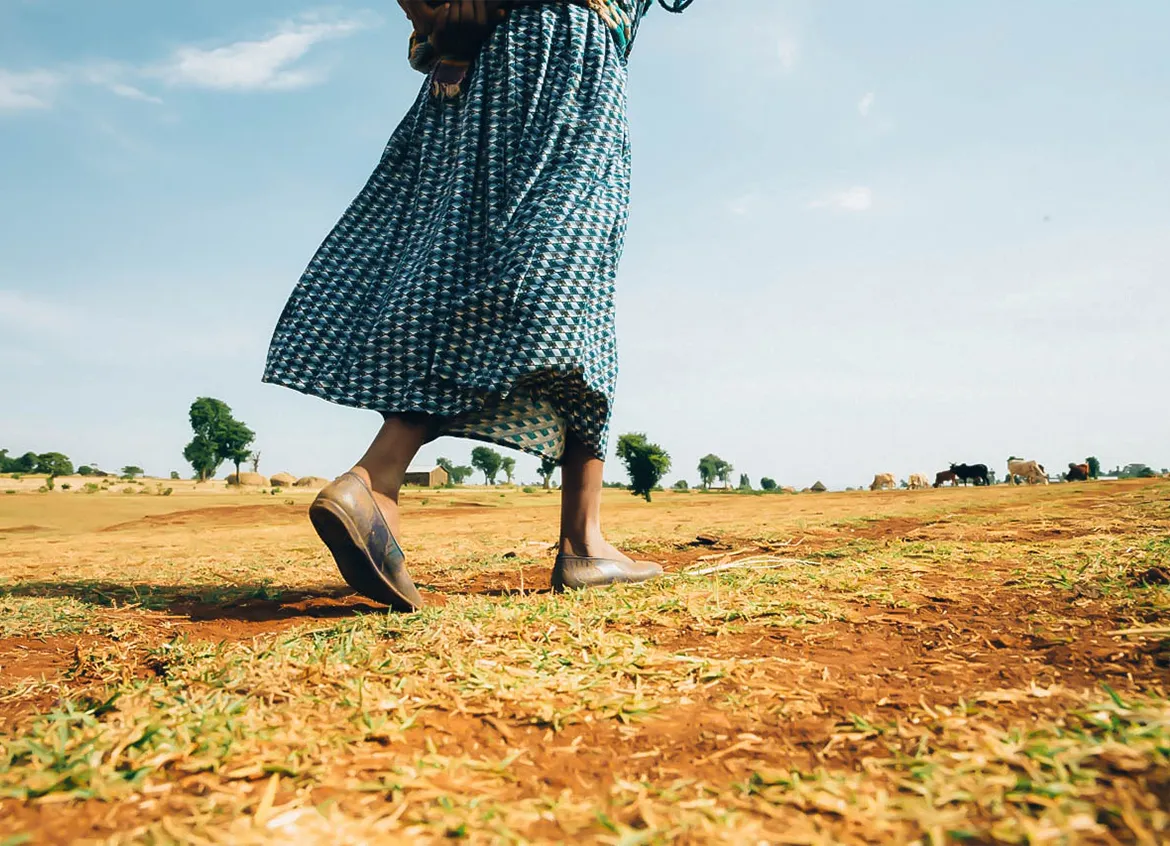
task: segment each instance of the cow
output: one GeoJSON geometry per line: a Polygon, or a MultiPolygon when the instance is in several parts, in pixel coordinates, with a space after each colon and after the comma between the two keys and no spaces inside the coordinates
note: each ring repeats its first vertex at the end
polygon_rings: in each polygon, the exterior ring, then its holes
{"type": "Polygon", "coordinates": [[[1044,466],[1033,460],[1028,460],[1009,458],[1007,463],[1008,469],[1008,479],[1014,484],[1018,484],[1021,477],[1029,484],[1048,484],[1047,474],[1044,466]]]}
{"type": "Polygon", "coordinates": [[[876,474],[873,481],[870,486],[870,491],[877,491],[885,489],[887,487],[894,489],[898,486],[894,475],[890,473],[883,473],[881,474],[876,474]]]}
{"type": "Polygon", "coordinates": [[[976,486],[983,485],[990,485],[989,472],[987,466],[983,464],[968,465],[966,464],[952,464],[950,466],[950,470],[966,485],[968,481],[972,481],[976,486]]]}
{"type": "Polygon", "coordinates": [[[1068,467],[1067,478],[1068,481],[1088,481],[1090,469],[1088,464],[1083,464],[1069,463],[1068,467]]]}
{"type": "Polygon", "coordinates": [[[927,477],[920,474],[911,474],[908,480],[908,488],[912,490],[918,490],[927,488],[929,484],[927,477]]]}
{"type": "Polygon", "coordinates": [[[936,478],[933,487],[937,488],[941,487],[944,483],[949,482],[954,486],[958,484],[958,478],[955,472],[948,470],[946,471],[941,471],[936,474],[936,478]]]}

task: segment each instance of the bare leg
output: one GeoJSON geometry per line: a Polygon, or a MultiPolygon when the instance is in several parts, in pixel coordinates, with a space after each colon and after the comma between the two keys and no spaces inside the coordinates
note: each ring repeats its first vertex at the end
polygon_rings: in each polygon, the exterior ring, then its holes
{"type": "Polygon", "coordinates": [[[351,471],[365,480],[373,492],[376,501],[395,537],[399,537],[399,527],[398,496],[407,468],[422,445],[431,440],[431,425],[427,418],[417,415],[392,415],[386,417],[383,425],[363,456],[351,471]]]}
{"type": "Polygon", "coordinates": [[[561,554],[601,558],[630,562],[629,558],[606,541],[602,534],[600,514],[604,462],[592,454],[570,433],[562,462],[562,492],[560,550],[561,554]]]}

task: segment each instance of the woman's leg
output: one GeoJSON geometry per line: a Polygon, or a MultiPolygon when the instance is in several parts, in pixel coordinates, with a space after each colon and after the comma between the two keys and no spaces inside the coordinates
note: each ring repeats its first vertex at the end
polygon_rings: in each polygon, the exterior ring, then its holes
{"type": "Polygon", "coordinates": [[[378,433],[364,454],[351,471],[365,480],[373,492],[376,501],[395,537],[399,536],[399,521],[398,498],[407,468],[422,445],[433,438],[432,420],[424,415],[387,415],[378,433]]]}
{"type": "Polygon", "coordinates": [[[630,562],[629,558],[606,541],[601,530],[600,512],[604,462],[592,455],[580,441],[570,433],[562,460],[562,492],[560,550],[561,554],[630,562]]]}

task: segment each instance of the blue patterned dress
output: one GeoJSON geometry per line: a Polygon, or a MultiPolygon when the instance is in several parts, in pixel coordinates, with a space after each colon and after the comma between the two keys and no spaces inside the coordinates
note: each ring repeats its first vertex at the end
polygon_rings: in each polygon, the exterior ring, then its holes
{"type": "Polygon", "coordinates": [[[652,0],[617,0],[634,24],[624,32],[611,31],[597,14],[579,6],[549,5],[518,8],[493,33],[476,60],[463,94],[456,101],[435,100],[425,84],[415,104],[392,136],[372,177],[316,253],[283,311],[271,342],[264,380],[341,404],[389,413],[419,412],[437,416],[439,433],[483,440],[558,460],[570,431],[596,456],[605,457],[617,372],[614,308],[615,278],[626,229],[631,158],[626,111],[626,60],[636,26],[652,0]]]}

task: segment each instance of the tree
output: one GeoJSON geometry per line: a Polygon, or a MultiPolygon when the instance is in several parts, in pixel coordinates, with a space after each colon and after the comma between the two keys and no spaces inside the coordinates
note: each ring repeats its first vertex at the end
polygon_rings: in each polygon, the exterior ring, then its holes
{"type": "Polygon", "coordinates": [[[87,465],[83,465],[77,468],[77,473],[82,476],[90,476],[94,474],[94,470],[91,466],[87,465]]]}
{"type": "Polygon", "coordinates": [[[698,466],[698,470],[701,480],[701,485],[704,490],[708,489],[713,482],[717,480],[727,481],[733,469],[732,465],[714,454],[709,454],[700,459],[698,466]]]}
{"type": "Polygon", "coordinates": [[[500,470],[503,462],[503,457],[495,450],[485,446],[479,446],[472,450],[471,461],[473,467],[483,472],[486,484],[495,485],[495,477],[500,470]]]}
{"type": "Polygon", "coordinates": [[[1099,479],[1101,466],[1098,458],[1094,456],[1089,456],[1085,461],[1089,468],[1089,477],[1093,479],[1099,479]]]}
{"type": "Polygon", "coordinates": [[[46,474],[50,477],[72,475],[74,471],[73,463],[64,455],[58,452],[51,452],[36,456],[36,466],[34,472],[46,474]]]}
{"type": "Polygon", "coordinates": [[[24,455],[10,462],[10,472],[31,473],[35,472],[38,457],[35,453],[27,452],[24,455]]]}
{"type": "Polygon", "coordinates": [[[774,491],[778,486],[776,481],[769,477],[763,477],[760,481],[760,486],[763,491],[774,491]]]}
{"type": "Polygon", "coordinates": [[[545,456],[542,458],[539,472],[543,481],[544,490],[551,490],[551,479],[557,468],[558,464],[557,460],[545,456]]]}
{"type": "Polygon", "coordinates": [[[255,437],[255,433],[244,424],[233,417],[230,407],[220,400],[208,397],[196,398],[190,408],[189,415],[194,437],[184,450],[184,457],[191,463],[199,482],[210,478],[225,460],[234,463],[238,477],[240,464],[247,460],[250,454],[248,449],[255,437]]]}
{"type": "Polygon", "coordinates": [[[436,464],[447,472],[449,481],[452,485],[460,485],[473,474],[473,468],[465,465],[456,465],[448,458],[441,457],[437,459],[436,464]]]}
{"type": "Polygon", "coordinates": [[[259,465],[261,457],[261,451],[255,451],[248,456],[248,460],[251,465],[251,472],[255,473],[259,473],[259,465]]]}
{"type": "Polygon", "coordinates": [[[131,479],[135,478],[137,476],[144,475],[144,470],[140,467],[133,465],[126,465],[121,470],[121,474],[124,478],[131,479]]]}
{"type": "Polygon", "coordinates": [[[180,476],[179,472],[172,470],[170,473],[170,480],[179,480],[180,476]]]}
{"type": "Polygon", "coordinates": [[[1118,478],[1124,479],[1139,478],[1152,478],[1157,475],[1150,467],[1142,463],[1132,463],[1125,466],[1118,474],[1118,478]]]}
{"type": "Polygon", "coordinates": [[[745,473],[741,473],[738,488],[742,491],[752,491],[752,486],[749,476],[745,473]]]}
{"type": "Polygon", "coordinates": [[[516,463],[515,459],[509,456],[502,458],[501,469],[507,478],[508,484],[512,484],[515,471],[516,463]]]}
{"type": "Polygon", "coordinates": [[[624,464],[631,481],[630,489],[632,494],[644,497],[647,502],[651,502],[651,493],[671,466],[669,454],[659,445],[649,442],[644,433],[630,433],[621,436],[618,441],[617,456],[624,464]]]}
{"type": "Polygon", "coordinates": [[[677,480],[672,487],[674,490],[682,492],[689,492],[690,488],[689,484],[684,480],[677,480]]]}

